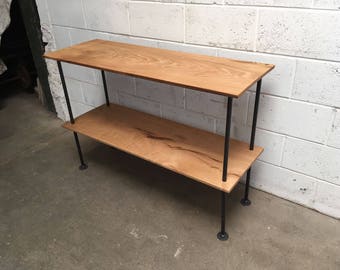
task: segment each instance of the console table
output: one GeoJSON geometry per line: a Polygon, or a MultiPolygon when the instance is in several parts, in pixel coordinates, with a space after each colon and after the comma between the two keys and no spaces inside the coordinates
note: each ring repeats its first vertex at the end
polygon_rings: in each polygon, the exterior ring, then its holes
{"type": "Polygon", "coordinates": [[[228,240],[228,235],[225,228],[225,215],[226,193],[230,193],[245,173],[247,173],[244,197],[241,201],[242,205],[247,206],[251,203],[248,197],[251,166],[264,149],[254,145],[262,77],[274,68],[274,65],[248,62],[141,46],[96,39],[53,52],[46,53],[44,57],[57,61],[70,119],[62,125],[73,132],[80,160],[80,169],[86,169],[88,165],[84,161],[77,133],[85,135],[98,141],[126,152],[210,186],[221,191],[221,229],[216,236],[221,240],[228,240]],[[214,93],[228,97],[226,116],[225,137],[118,105],[110,103],[106,85],[105,71],[129,75],[190,88],[199,91],[214,93]],[[62,68],[61,61],[101,70],[106,100],[106,104],[92,110],[74,119],[62,68]],[[257,83],[251,134],[249,144],[230,138],[230,133],[233,98],[238,98],[255,83],[257,83]]]}

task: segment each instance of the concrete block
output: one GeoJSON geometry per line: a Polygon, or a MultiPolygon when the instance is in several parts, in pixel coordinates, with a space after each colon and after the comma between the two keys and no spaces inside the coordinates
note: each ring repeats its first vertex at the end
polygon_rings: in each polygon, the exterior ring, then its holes
{"type": "Polygon", "coordinates": [[[109,99],[110,103],[119,104],[119,93],[117,92],[108,91],[109,99]]]}
{"type": "Polygon", "coordinates": [[[85,103],[85,102],[82,89],[81,82],[70,78],[65,77],[68,93],[70,100],[75,101],[81,103],[85,103]]]}
{"type": "Polygon", "coordinates": [[[300,56],[319,59],[340,60],[340,47],[337,45],[340,44],[340,17],[336,12],[322,11],[315,11],[280,9],[259,9],[259,18],[257,42],[257,51],[268,52],[290,55],[300,56]]]}
{"type": "Polygon", "coordinates": [[[89,0],[83,0],[85,17],[87,25],[89,29],[101,31],[105,32],[118,33],[129,34],[128,4],[126,0],[117,0],[113,1],[109,0],[99,0],[95,1],[89,0]]]}
{"type": "Polygon", "coordinates": [[[168,105],[163,105],[163,103],[161,108],[162,112],[162,117],[168,119],[181,123],[194,127],[212,132],[214,132],[214,125],[215,127],[214,121],[215,123],[214,118],[203,114],[189,111],[174,106],[168,105]]]}
{"type": "MultiPolygon", "coordinates": [[[[279,166],[281,162],[282,153],[284,144],[285,136],[261,129],[257,129],[255,139],[255,145],[260,146],[264,148],[264,152],[260,155],[259,160],[279,166]]],[[[251,131],[251,127],[239,124],[233,124],[231,128],[231,137],[248,143],[250,142],[251,131]]],[[[225,130],[225,119],[217,119],[216,129],[217,133],[224,136],[225,130]]]]}
{"type": "Polygon", "coordinates": [[[185,89],[186,103],[186,109],[192,111],[206,114],[215,117],[226,118],[227,102],[227,98],[223,96],[215,94],[188,89],[185,89]]]}
{"type": "Polygon", "coordinates": [[[63,63],[62,65],[65,76],[81,81],[89,83],[96,84],[97,80],[93,69],[82,66],[70,64],[68,63],[63,63]]]}
{"type": "Polygon", "coordinates": [[[297,66],[295,79],[292,96],[293,98],[316,103],[323,104],[331,106],[340,107],[340,63],[309,60],[303,59],[299,59],[297,62],[297,66]]]}
{"type": "Polygon", "coordinates": [[[160,117],[161,113],[160,112],[160,104],[157,102],[155,102],[141,98],[125,93],[121,92],[119,94],[118,92],[119,104],[120,104],[127,107],[144,112],[155,115],[159,117],[160,117]]]}
{"type": "MultiPolygon", "coordinates": [[[[103,86],[103,81],[101,73],[101,71],[96,69],[93,69],[95,80],[96,81],[95,84],[98,85],[103,86]]],[[[107,75],[106,76],[107,78],[107,75]]]]}
{"type": "Polygon", "coordinates": [[[106,102],[105,97],[103,86],[96,85],[83,82],[82,85],[84,99],[84,103],[91,106],[96,107],[97,107],[105,103],[106,102]]]}
{"type": "MultiPolygon", "coordinates": [[[[285,138],[284,136],[271,132],[265,130],[257,129],[255,140],[255,145],[262,146],[264,149],[264,151],[259,158],[259,160],[274,164],[275,165],[280,165],[281,161],[284,144],[285,138]]],[[[248,133],[248,138],[247,142],[251,141],[250,140],[250,133],[251,135],[250,129],[248,133]]]]}
{"type": "Polygon", "coordinates": [[[53,0],[47,0],[48,6],[50,12],[51,20],[52,24],[62,26],[72,27],[85,28],[85,23],[84,16],[82,10],[82,0],[71,0],[73,1],[65,0],[61,0],[57,1],[53,0]]]}
{"type": "Polygon", "coordinates": [[[37,7],[39,15],[40,21],[43,24],[50,24],[50,17],[47,4],[47,0],[36,0],[37,7]]]}
{"type": "Polygon", "coordinates": [[[167,40],[180,41],[184,41],[184,9],[183,5],[175,4],[150,3],[142,2],[130,2],[129,7],[131,29],[131,33],[137,36],[148,37],[167,40]]]}
{"type": "Polygon", "coordinates": [[[184,108],[184,88],[180,87],[148,80],[140,79],[136,78],[136,95],[143,98],[159,102],[162,104],[167,104],[175,106],[184,108]]]}
{"type": "Polygon", "coordinates": [[[256,24],[256,9],[250,8],[229,7],[198,5],[188,5],[186,8],[186,42],[190,43],[221,47],[239,49],[250,50],[254,50],[254,39],[256,24]]]}
{"type": "Polygon", "coordinates": [[[217,50],[216,48],[200,46],[187,44],[171,42],[163,41],[159,41],[158,43],[158,47],[164,49],[172,50],[177,51],[185,52],[190,53],[194,53],[212,56],[216,56],[217,52],[217,50]]]}
{"type": "MultiPolygon", "coordinates": [[[[200,92],[195,90],[186,89],[186,109],[197,112],[206,114],[214,117],[221,118],[226,118],[227,104],[227,97],[215,94],[208,93],[204,92],[200,92]]],[[[237,99],[233,99],[233,103],[232,120],[235,123],[246,124],[248,101],[248,93],[246,93],[237,99]]]]}
{"type": "Polygon", "coordinates": [[[53,26],[52,30],[54,38],[55,39],[56,49],[61,49],[67,47],[71,45],[70,35],[69,33],[69,29],[64,27],[54,26],[53,26]]]}
{"type": "MultiPolygon", "coordinates": [[[[325,143],[327,138],[328,132],[331,126],[334,115],[334,112],[332,108],[317,105],[304,102],[290,100],[282,98],[265,95],[261,95],[257,126],[264,129],[280,133],[321,143],[325,143]]],[[[249,102],[248,119],[248,125],[251,125],[255,94],[252,94],[249,102]]]]}
{"type": "Polygon", "coordinates": [[[317,191],[315,195],[315,199],[314,205],[315,209],[321,212],[331,216],[339,219],[340,217],[340,186],[325,182],[321,181],[319,181],[317,185],[317,191]]]}
{"type": "MultiPolygon", "coordinates": [[[[73,101],[71,101],[71,105],[74,118],[75,118],[93,109],[94,109],[94,107],[89,105],[73,101]]],[[[67,120],[69,120],[69,116],[67,112],[67,120]]]]}
{"type": "Polygon", "coordinates": [[[87,30],[83,29],[70,28],[69,31],[70,33],[71,45],[79,44],[80,43],[94,39],[94,32],[92,31],[87,30]]]}
{"type": "Polygon", "coordinates": [[[301,174],[263,162],[257,161],[253,166],[252,172],[251,185],[254,187],[276,195],[285,199],[301,204],[311,207],[313,207],[313,201],[316,187],[317,179],[301,174]]]}
{"type": "MultiPolygon", "coordinates": [[[[275,68],[266,75],[263,79],[261,92],[270,94],[278,96],[289,97],[291,92],[296,65],[296,61],[295,58],[280,56],[258,53],[241,51],[222,49],[218,49],[217,56],[245,61],[264,63],[274,64],[275,68]]],[[[250,89],[255,90],[256,88],[256,84],[250,89]]]]}
{"type": "MultiPolygon", "coordinates": [[[[130,76],[119,74],[106,72],[106,78],[108,90],[108,92],[114,92],[118,94],[119,92],[123,92],[128,93],[134,95],[135,93],[135,87],[134,78],[130,76]]],[[[101,79],[101,75],[100,73],[100,77],[101,79]]]]}
{"type": "Polygon", "coordinates": [[[332,129],[331,129],[329,137],[327,143],[327,145],[338,148],[340,148],[340,111],[339,108],[336,112],[336,115],[334,121],[332,125],[332,129]]]}
{"type": "Polygon", "coordinates": [[[329,9],[333,9],[337,10],[340,9],[340,0],[314,0],[314,8],[329,9]]]}
{"type": "Polygon", "coordinates": [[[335,184],[340,185],[340,151],[337,149],[314,143],[308,141],[304,141],[299,139],[287,138],[284,149],[282,162],[282,166],[292,170],[304,173],[309,175],[335,184]]]}
{"type": "Polygon", "coordinates": [[[313,3],[313,0],[226,0],[225,3],[229,5],[246,5],[265,6],[273,6],[292,7],[311,7],[313,3]]]}

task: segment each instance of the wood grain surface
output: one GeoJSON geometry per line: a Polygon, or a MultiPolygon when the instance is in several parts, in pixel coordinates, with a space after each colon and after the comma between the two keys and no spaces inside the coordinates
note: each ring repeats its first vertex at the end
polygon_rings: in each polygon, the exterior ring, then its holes
{"type": "Polygon", "coordinates": [[[274,68],[274,65],[241,61],[209,56],[179,52],[175,51],[134,45],[96,39],[53,52],[46,53],[44,57],[65,62],[76,64],[117,73],[126,74],[195,89],[234,97],[238,97],[252,85],[274,68]]]}
{"type": "Polygon", "coordinates": [[[230,193],[242,176],[261,153],[264,150],[260,147],[256,147],[253,151],[248,150],[249,145],[243,142],[231,140],[227,181],[222,183],[223,148],[224,150],[224,137],[208,132],[127,108],[118,105],[110,104],[110,106],[103,105],[77,118],[74,125],[67,121],[63,126],[68,129],[82,134],[163,167],[215,188],[230,193]]]}

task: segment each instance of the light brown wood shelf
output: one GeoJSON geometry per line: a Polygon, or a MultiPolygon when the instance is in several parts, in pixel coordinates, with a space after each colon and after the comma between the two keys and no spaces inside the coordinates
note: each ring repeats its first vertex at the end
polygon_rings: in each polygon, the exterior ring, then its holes
{"type": "Polygon", "coordinates": [[[66,122],[63,126],[68,129],[85,135],[105,144],[109,145],[128,153],[168,169],[215,188],[229,193],[239,181],[241,177],[253,163],[263,150],[261,147],[256,147],[253,151],[249,150],[249,144],[231,139],[230,144],[228,169],[227,182],[222,182],[223,153],[224,143],[224,137],[208,132],[127,108],[119,105],[111,104],[109,106],[103,105],[86,113],[75,119],[75,123],[66,122]]]}
{"type": "Polygon", "coordinates": [[[238,97],[245,91],[275,67],[275,65],[241,61],[217,57],[201,55],[147,47],[96,39],[53,52],[46,53],[44,57],[56,60],[122,74],[126,74],[167,83],[169,83],[190,88],[232,97],[238,97]]]}

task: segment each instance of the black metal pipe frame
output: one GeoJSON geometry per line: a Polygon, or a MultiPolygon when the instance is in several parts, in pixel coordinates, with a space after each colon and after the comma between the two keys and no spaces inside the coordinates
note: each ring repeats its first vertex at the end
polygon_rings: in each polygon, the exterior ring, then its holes
{"type": "MultiPolygon", "coordinates": [[[[262,82],[261,78],[257,83],[255,100],[253,116],[252,126],[250,142],[249,149],[252,150],[254,149],[255,138],[257,121],[258,111],[260,98],[262,82]]],[[[244,206],[248,206],[252,203],[251,202],[248,197],[249,193],[249,189],[251,172],[251,167],[250,167],[247,172],[245,190],[244,196],[241,200],[240,203],[244,206]]]]}
{"type": "MultiPolygon", "coordinates": [[[[226,119],[225,139],[224,152],[223,170],[222,177],[222,181],[225,182],[227,181],[228,161],[229,152],[230,132],[231,126],[232,106],[233,98],[229,97],[228,98],[228,103],[226,119]]],[[[225,229],[225,220],[226,193],[223,191],[221,191],[221,229],[219,233],[218,231],[217,238],[220,240],[224,241],[228,239],[229,237],[225,229]]]]}
{"type": "MultiPolygon", "coordinates": [[[[228,162],[229,152],[230,132],[231,126],[232,106],[233,98],[228,97],[228,103],[226,121],[225,136],[224,155],[223,166],[222,181],[226,182],[227,180],[228,162]]],[[[254,147],[257,118],[259,103],[261,89],[262,79],[257,82],[255,102],[251,135],[250,144],[249,149],[253,151],[254,147]]],[[[218,239],[224,241],[228,239],[229,237],[225,229],[225,223],[226,215],[225,217],[226,207],[226,193],[223,191],[221,191],[221,229],[217,236],[218,239]]],[[[62,67],[60,61],[57,61],[59,71],[61,79],[66,101],[71,123],[74,124],[74,119],[70,102],[63,72],[62,67]]],[[[83,157],[77,133],[73,132],[81,164],[79,167],[80,170],[84,170],[88,167],[85,163],[83,157]]],[[[250,205],[251,203],[248,198],[251,167],[247,172],[246,184],[244,197],[241,201],[242,205],[250,205]]],[[[104,91],[105,91],[106,105],[109,106],[109,96],[108,96],[106,80],[105,76],[105,72],[102,70],[101,72],[103,81],[104,91]]]]}
{"type": "Polygon", "coordinates": [[[232,110],[232,106],[233,98],[229,97],[228,96],[228,101],[227,112],[226,121],[225,136],[224,153],[223,168],[222,181],[225,182],[227,177],[228,163],[229,145],[231,122],[232,110]]]}
{"type": "Polygon", "coordinates": [[[79,167],[80,170],[84,170],[88,168],[87,164],[84,161],[80,145],[78,136],[76,132],[73,132],[77,148],[78,154],[80,159],[81,165],[79,167]]]}
{"type": "Polygon", "coordinates": [[[255,137],[256,132],[257,118],[259,105],[261,90],[262,83],[262,79],[261,79],[257,82],[256,93],[254,108],[253,116],[252,129],[251,134],[250,145],[249,149],[252,150],[254,149],[255,137]]]}
{"type": "Polygon", "coordinates": [[[74,119],[70,102],[69,97],[67,90],[67,89],[63,72],[61,62],[59,61],[57,61],[58,68],[62,84],[65,97],[69,114],[70,120],[71,123],[74,124],[74,119]]]}
{"type": "Polygon", "coordinates": [[[226,219],[225,215],[226,209],[226,193],[223,191],[221,191],[221,231],[217,233],[217,237],[219,240],[224,241],[228,240],[229,236],[225,229],[225,219],[226,219]]]}
{"type": "Polygon", "coordinates": [[[106,101],[106,105],[108,106],[110,105],[108,93],[107,89],[107,85],[106,81],[105,74],[104,70],[101,70],[101,72],[103,83],[105,95],[106,101]]]}
{"type": "MultiPolygon", "coordinates": [[[[61,62],[59,61],[57,61],[58,68],[62,84],[65,97],[69,114],[70,120],[70,121],[73,125],[75,123],[73,115],[70,101],[69,96],[67,90],[66,84],[62,68],[61,62]]],[[[80,160],[81,165],[79,167],[80,170],[84,170],[88,167],[85,163],[83,157],[80,145],[78,136],[76,132],[74,132],[73,131],[78,153],[80,160]]]]}

